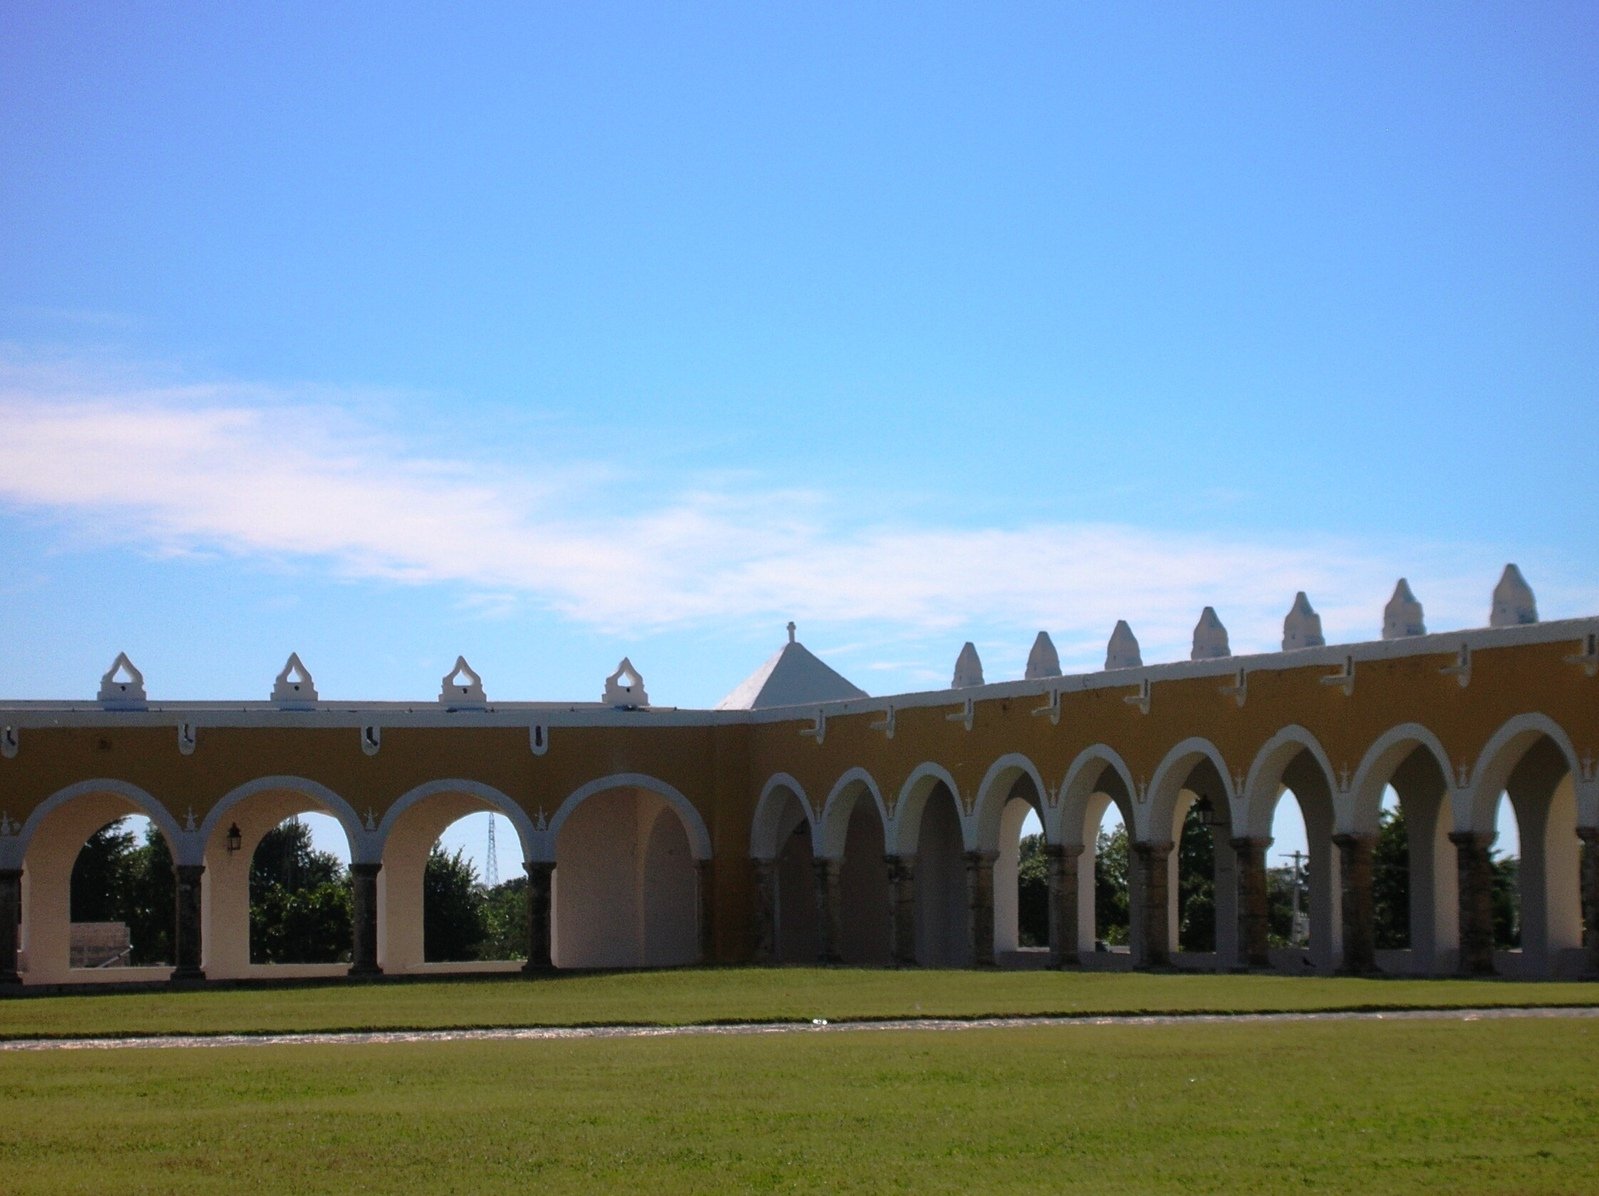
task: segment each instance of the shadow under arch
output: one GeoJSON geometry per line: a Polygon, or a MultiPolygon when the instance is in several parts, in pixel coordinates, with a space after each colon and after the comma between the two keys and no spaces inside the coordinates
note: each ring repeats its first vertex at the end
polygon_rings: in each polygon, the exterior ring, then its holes
{"type": "MultiPolygon", "coordinates": [[[[986,939],[980,932],[976,952],[996,957],[1021,951],[1023,934],[1019,885],[1021,834],[1029,812],[1037,816],[1042,829],[1048,807],[1047,790],[1037,768],[1026,755],[1011,752],[993,762],[979,785],[972,822],[978,854],[992,857],[992,884],[991,923],[986,939]]],[[[1044,842],[1049,842],[1047,829],[1042,831],[1044,842]]],[[[983,916],[978,908],[973,916],[983,916]]]]}
{"type": "MultiPolygon", "coordinates": [[[[61,983],[69,980],[144,979],[165,978],[178,958],[156,969],[71,969],[71,877],[78,858],[89,837],[108,824],[128,816],[145,816],[160,831],[175,866],[194,856],[193,834],[183,832],[169,810],[142,787],[110,777],[76,782],[53,793],[32,812],[17,835],[1,843],[10,856],[5,864],[20,871],[19,971],[27,984],[61,983]]],[[[179,928],[175,919],[168,924],[176,951],[179,928]]]]}
{"type": "Polygon", "coordinates": [[[552,862],[549,927],[552,963],[561,968],[657,967],[690,964],[703,957],[709,937],[708,888],[700,874],[711,857],[711,839],[697,808],[674,786],[647,774],[619,773],[593,780],[569,794],[549,822],[536,863],[552,862]]]}
{"type": "MultiPolygon", "coordinates": [[[[1056,842],[1062,843],[1067,855],[1064,904],[1055,916],[1057,943],[1051,945],[1063,962],[1083,961],[1091,956],[1096,964],[1119,963],[1122,967],[1131,963],[1130,953],[1113,954],[1096,952],[1098,921],[1096,870],[1099,831],[1107,810],[1115,805],[1130,844],[1134,829],[1134,785],[1129,768],[1116,750],[1102,743],[1089,746],[1077,755],[1068,768],[1054,812],[1058,828],[1056,842]]],[[[1137,871],[1129,866],[1127,880],[1129,912],[1136,910],[1139,890],[1137,871]]]]}
{"type": "Polygon", "coordinates": [[[748,852],[753,860],[771,860],[777,857],[784,845],[781,833],[785,810],[790,799],[797,803],[814,844],[817,822],[814,810],[802,785],[788,773],[780,772],[769,778],[762,790],[752,817],[748,852]]]}
{"type": "Polygon", "coordinates": [[[755,922],[756,960],[765,963],[815,962],[819,953],[815,876],[815,845],[818,834],[816,814],[801,784],[788,773],[776,773],[764,785],[751,821],[750,856],[755,865],[757,906],[755,922]]]}
{"type": "Polygon", "coordinates": [[[1508,720],[1496,730],[1478,756],[1471,793],[1468,828],[1474,843],[1492,842],[1501,795],[1509,802],[1519,830],[1520,846],[1516,883],[1520,931],[1518,947],[1496,958],[1495,967],[1523,977],[1578,976],[1585,968],[1581,882],[1582,841],[1577,836],[1578,816],[1576,778],[1582,774],[1567,731],[1547,715],[1531,711],[1508,720]]]}
{"type": "MultiPolygon", "coordinates": [[[[1020,753],[1009,753],[995,761],[988,769],[978,787],[975,805],[973,850],[992,851],[1001,849],[1000,829],[1005,808],[1014,797],[1025,801],[1031,806],[1043,825],[1047,807],[1047,788],[1037,768],[1028,757],[1020,753]]],[[[1046,825],[1044,832],[1046,842],[1053,842],[1046,825]]]]}
{"type": "MultiPolygon", "coordinates": [[[[922,821],[929,798],[942,784],[953,801],[958,818],[963,813],[959,789],[951,774],[939,764],[926,762],[914,768],[901,787],[895,801],[888,846],[889,855],[912,856],[917,854],[922,821]]],[[[965,828],[963,824],[962,833],[964,844],[965,828]]]]}
{"type": "Polygon", "coordinates": [[[1265,854],[1273,839],[1273,823],[1285,793],[1292,793],[1305,828],[1309,866],[1309,954],[1285,951],[1276,962],[1284,968],[1302,970],[1305,963],[1330,972],[1339,962],[1342,942],[1340,858],[1333,838],[1338,821],[1337,798],[1333,770],[1322,744],[1308,729],[1295,723],[1279,730],[1257,750],[1237,799],[1235,825],[1242,826],[1241,843],[1235,851],[1237,918],[1233,961],[1242,966],[1266,967],[1273,963],[1268,937],[1269,903],[1265,854]]]}
{"type": "Polygon", "coordinates": [[[1187,810],[1201,800],[1209,803],[1212,822],[1194,831],[1209,838],[1212,850],[1213,942],[1189,946],[1211,966],[1230,966],[1237,954],[1237,878],[1235,853],[1231,845],[1235,801],[1234,783],[1221,752],[1209,738],[1193,735],[1171,748],[1156,768],[1143,802],[1137,804],[1147,818],[1131,850],[1141,895],[1132,902],[1135,927],[1132,937],[1136,960],[1146,966],[1163,966],[1178,949],[1181,920],[1181,846],[1187,810]]]}
{"type": "Polygon", "coordinates": [[[822,816],[813,829],[817,893],[817,958],[831,962],[885,964],[891,961],[890,885],[887,861],[889,824],[880,786],[866,769],[852,766],[834,784],[824,804],[822,816]]]}

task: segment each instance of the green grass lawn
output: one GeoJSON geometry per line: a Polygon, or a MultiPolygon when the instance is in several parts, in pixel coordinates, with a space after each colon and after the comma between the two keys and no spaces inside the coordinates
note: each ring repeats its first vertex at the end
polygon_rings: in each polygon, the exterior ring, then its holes
{"type": "Polygon", "coordinates": [[[1294,1011],[1512,1005],[1599,1004],[1599,987],[1594,984],[1288,977],[1252,975],[812,969],[709,969],[569,975],[533,980],[516,977],[398,983],[328,985],[0,999],[0,1038],[71,1036],[606,1024],[683,1024],[724,1021],[885,1019],[898,1017],[1179,1012],[1294,1011]]]}
{"type": "Polygon", "coordinates": [[[1599,1021],[1529,1021],[1213,1024],[777,1034],[657,1039],[25,1052],[0,1053],[0,1188],[9,1193],[273,1192],[865,1191],[1134,1192],[1589,1192],[1599,1171],[1599,1021]]]}

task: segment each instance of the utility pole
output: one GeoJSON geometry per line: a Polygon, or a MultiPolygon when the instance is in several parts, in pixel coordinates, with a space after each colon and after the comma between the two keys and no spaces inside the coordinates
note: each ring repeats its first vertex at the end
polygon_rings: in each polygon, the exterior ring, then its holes
{"type": "Polygon", "coordinates": [[[487,855],[485,871],[485,881],[486,887],[491,889],[497,887],[499,882],[495,833],[495,820],[492,812],[489,816],[487,843],[487,855]]]}
{"type": "Polygon", "coordinates": [[[1293,862],[1292,915],[1290,938],[1291,944],[1298,946],[1303,944],[1298,942],[1301,922],[1300,890],[1301,882],[1301,862],[1309,859],[1305,852],[1297,850],[1283,854],[1293,862]]]}

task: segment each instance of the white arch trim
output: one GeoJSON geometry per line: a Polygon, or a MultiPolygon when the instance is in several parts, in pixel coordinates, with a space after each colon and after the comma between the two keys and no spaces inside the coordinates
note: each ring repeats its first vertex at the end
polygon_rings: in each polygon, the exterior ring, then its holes
{"type": "Polygon", "coordinates": [[[1085,749],[1076,756],[1067,770],[1053,814],[1054,828],[1050,826],[1050,817],[1045,819],[1046,838],[1051,842],[1083,846],[1084,829],[1083,825],[1088,799],[1100,789],[1098,782],[1106,767],[1111,768],[1122,781],[1129,804],[1126,808],[1118,807],[1130,835],[1134,833],[1132,804],[1136,799],[1137,790],[1128,767],[1118,752],[1107,744],[1096,743],[1085,749]]]}
{"type": "Polygon", "coordinates": [[[912,771],[902,786],[896,800],[893,821],[884,824],[889,829],[885,839],[886,852],[892,855],[908,856],[916,854],[922,815],[927,800],[936,784],[943,783],[953,797],[962,826],[963,843],[969,844],[972,837],[959,788],[951,774],[939,764],[925,762],[912,771]]]}
{"type": "Polygon", "coordinates": [[[202,862],[205,846],[231,809],[252,797],[265,792],[285,792],[299,794],[320,805],[340,823],[346,834],[352,863],[379,863],[381,858],[375,831],[368,831],[353,806],[340,795],[321,783],[297,776],[282,775],[262,777],[245,783],[230,791],[214,806],[201,825],[197,840],[198,863],[202,862]]]}
{"type": "Polygon", "coordinates": [[[1526,751],[1519,753],[1513,758],[1507,758],[1505,749],[1516,739],[1524,736],[1541,735],[1548,737],[1562,753],[1568,770],[1576,781],[1583,777],[1570,738],[1562,727],[1548,716],[1535,711],[1512,717],[1493,734],[1478,755],[1471,773],[1472,795],[1469,809],[1472,826],[1456,828],[1491,831],[1497,811],[1498,798],[1505,788],[1511,773],[1526,751]]]}
{"type": "Polygon", "coordinates": [[[1450,788],[1454,787],[1455,779],[1448,755],[1437,735],[1424,725],[1412,722],[1395,726],[1379,737],[1366,752],[1355,774],[1350,793],[1353,799],[1339,809],[1338,829],[1351,833],[1372,832],[1376,830],[1383,790],[1389,783],[1394,772],[1413,748],[1422,747],[1431,754],[1450,788]]]}
{"type": "Polygon", "coordinates": [[[1169,750],[1156,769],[1146,793],[1147,800],[1137,803],[1136,810],[1141,811],[1146,824],[1139,829],[1138,838],[1143,841],[1164,842],[1171,840],[1172,832],[1169,824],[1175,813],[1177,795],[1199,758],[1207,759],[1214,765],[1223,786],[1224,796],[1231,810],[1234,803],[1234,783],[1220,750],[1207,738],[1195,736],[1182,741],[1169,750]]]}
{"type": "Polygon", "coordinates": [[[101,778],[76,783],[53,793],[33,811],[16,835],[0,839],[0,861],[8,868],[21,868],[34,835],[51,813],[74,800],[93,795],[114,795],[131,803],[163,831],[176,864],[199,863],[190,841],[194,835],[183,831],[177,821],[166,807],[141,787],[117,779],[101,778]]]}
{"type": "Polygon", "coordinates": [[[821,819],[813,827],[813,852],[816,858],[842,859],[848,832],[848,817],[861,789],[871,797],[884,830],[886,846],[891,826],[880,788],[874,778],[863,767],[852,767],[844,773],[834,785],[825,801],[821,819]]]}
{"type": "MultiPolygon", "coordinates": [[[[1038,800],[1036,810],[1042,822],[1049,805],[1050,793],[1036,767],[1028,757],[1020,753],[1009,753],[996,760],[988,769],[978,787],[974,816],[969,827],[962,827],[969,832],[966,850],[995,850],[1004,806],[1017,777],[1024,774],[1032,780],[1038,800]]],[[[1046,825],[1044,838],[1047,843],[1056,842],[1046,825]]]]}
{"type": "Polygon", "coordinates": [[[777,853],[776,832],[785,797],[792,795],[798,802],[803,812],[814,844],[816,837],[816,816],[807,795],[798,781],[789,774],[780,772],[771,777],[762,789],[752,820],[750,836],[750,855],[752,859],[769,860],[775,858],[777,853]]]}
{"type": "Polygon", "coordinates": [[[1309,752],[1321,770],[1336,804],[1339,795],[1338,778],[1323,747],[1309,730],[1298,724],[1291,724],[1275,733],[1256,754],[1247,775],[1242,793],[1235,793],[1232,826],[1245,828],[1247,835],[1267,838],[1271,832],[1271,817],[1282,789],[1282,774],[1297,754],[1285,752],[1285,748],[1292,746],[1309,752]]]}
{"type": "Polygon", "coordinates": [[[683,824],[693,856],[698,861],[709,860],[712,854],[711,839],[702,817],[694,806],[680,790],[650,775],[638,773],[618,773],[592,781],[580,787],[567,797],[550,820],[543,836],[535,836],[536,849],[529,859],[544,862],[554,862],[556,841],[561,827],[581,803],[588,798],[610,790],[633,788],[647,790],[662,798],[672,806],[683,824]]]}
{"type": "Polygon", "coordinates": [[[509,820],[517,832],[524,860],[529,860],[537,838],[536,830],[526,811],[506,794],[494,787],[475,781],[457,778],[436,780],[419,785],[403,795],[393,803],[378,826],[376,849],[380,859],[388,840],[399,818],[411,807],[432,797],[444,794],[466,796],[482,802],[509,820]]]}

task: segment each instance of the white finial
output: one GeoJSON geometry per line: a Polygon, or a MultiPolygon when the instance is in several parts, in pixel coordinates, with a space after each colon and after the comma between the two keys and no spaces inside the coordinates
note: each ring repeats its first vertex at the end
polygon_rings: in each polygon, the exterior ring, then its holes
{"type": "Polygon", "coordinates": [[[1320,616],[1313,610],[1304,591],[1300,591],[1296,595],[1293,605],[1285,619],[1282,646],[1283,651],[1324,646],[1326,642],[1323,636],[1320,616]]]}
{"type": "Polygon", "coordinates": [[[1126,620],[1118,620],[1108,643],[1105,667],[1106,671],[1125,668],[1142,667],[1140,645],[1126,620]]]}
{"type": "Polygon", "coordinates": [[[315,708],[318,696],[312,677],[296,653],[291,652],[282,670],[276,677],[271,699],[281,710],[309,710],[315,708]]]}
{"type": "Polygon", "coordinates": [[[1539,620],[1533,593],[1516,565],[1507,564],[1501,578],[1494,591],[1490,620],[1490,627],[1502,627],[1535,624],[1539,620]]]}
{"type": "Polygon", "coordinates": [[[792,644],[796,642],[796,634],[797,630],[796,623],[792,620],[787,623],[788,642],[792,644]]]}
{"type": "Polygon", "coordinates": [[[648,706],[649,702],[642,678],[628,658],[624,657],[619,663],[617,670],[606,679],[603,700],[605,704],[617,709],[633,709],[648,706]]]}
{"type": "Polygon", "coordinates": [[[1026,664],[1025,679],[1032,680],[1061,676],[1061,670],[1058,653],[1047,631],[1040,630],[1037,635],[1026,664]]]}
{"type": "Polygon", "coordinates": [[[134,666],[125,652],[119,652],[111,667],[102,677],[98,700],[107,710],[131,710],[144,709],[147,704],[147,699],[142,672],[134,666]]]}
{"type": "Polygon", "coordinates": [[[1231,656],[1228,633],[1211,606],[1205,606],[1193,632],[1191,655],[1191,660],[1217,659],[1231,656]]]}
{"type": "Polygon", "coordinates": [[[981,661],[973,643],[968,640],[957,657],[951,688],[957,689],[983,686],[985,683],[981,661]]]}
{"type": "Polygon", "coordinates": [[[1409,587],[1407,579],[1400,578],[1391,598],[1385,608],[1382,637],[1385,641],[1426,634],[1422,606],[1409,587]]]}
{"type": "Polygon", "coordinates": [[[481,676],[471,668],[463,656],[458,656],[453,670],[442,678],[439,701],[446,705],[459,708],[468,707],[480,707],[487,704],[481,676]]]}

